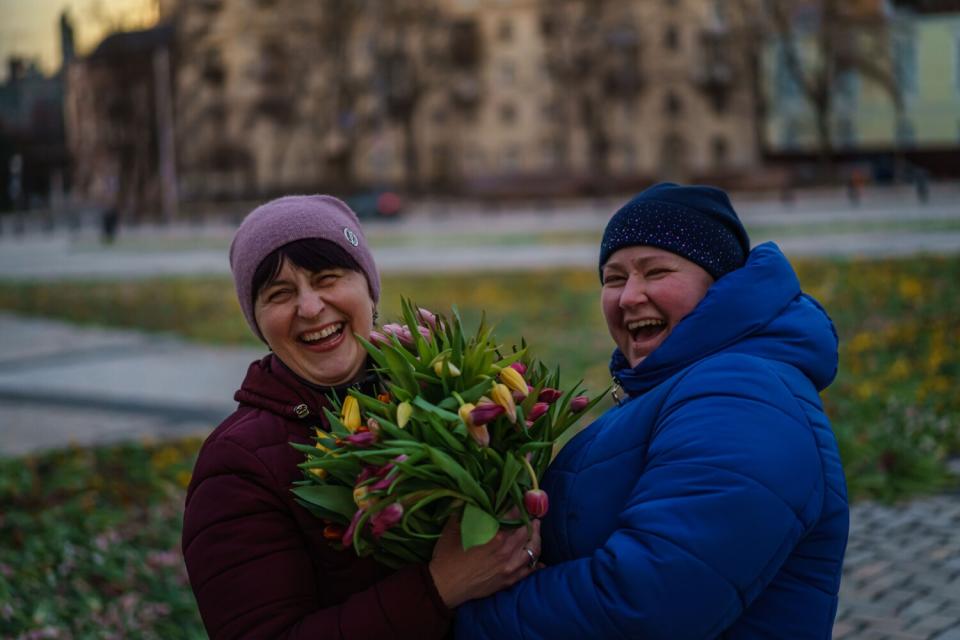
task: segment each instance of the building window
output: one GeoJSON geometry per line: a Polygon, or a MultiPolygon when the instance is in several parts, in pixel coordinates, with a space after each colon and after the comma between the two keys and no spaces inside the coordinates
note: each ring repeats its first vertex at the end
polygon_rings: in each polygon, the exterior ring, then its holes
{"type": "Polygon", "coordinates": [[[729,152],[729,146],[727,140],[722,136],[715,136],[711,141],[711,152],[713,164],[718,168],[723,168],[722,165],[725,165],[728,160],[729,152]]]}
{"type": "Polygon", "coordinates": [[[668,50],[675,51],[680,48],[680,44],[679,31],[675,25],[668,25],[664,32],[664,47],[668,50]]]}
{"type": "Polygon", "coordinates": [[[681,99],[676,94],[671,91],[666,94],[664,102],[664,107],[665,111],[669,116],[674,117],[679,116],[683,110],[683,105],[681,99]]]}
{"type": "Polygon", "coordinates": [[[504,103],[500,105],[499,113],[499,117],[502,124],[510,125],[514,124],[517,118],[516,106],[511,103],[504,103]]]}
{"type": "Polygon", "coordinates": [[[513,61],[509,60],[503,60],[499,66],[499,75],[502,83],[509,86],[514,84],[516,79],[516,67],[513,61]]]}
{"type": "Polygon", "coordinates": [[[789,101],[799,96],[801,92],[796,79],[791,71],[787,61],[787,52],[779,46],[776,58],[775,77],[776,93],[779,100],[785,101],[789,101]]]}
{"type": "Polygon", "coordinates": [[[497,36],[498,40],[505,43],[513,41],[513,22],[508,18],[503,18],[498,25],[497,36]]]}
{"type": "Polygon", "coordinates": [[[798,124],[795,120],[789,119],[784,123],[782,131],[782,144],[784,149],[789,151],[797,148],[799,137],[799,128],[798,124]]]}

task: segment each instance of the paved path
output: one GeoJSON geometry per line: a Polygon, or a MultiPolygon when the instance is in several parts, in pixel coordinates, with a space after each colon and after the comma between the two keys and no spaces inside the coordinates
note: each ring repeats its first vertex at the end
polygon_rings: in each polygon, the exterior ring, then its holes
{"type": "MultiPolygon", "coordinates": [[[[620,200],[608,199],[578,202],[545,209],[518,207],[491,209],[465,203],[418,202],[401,220],[363,222],[374,246],[378,266],[385,272],[435,272],[545,268],[561,266],[595,266],[597,254],[596,241],[548,245],[523,240],[531,234],[558,233],[598,235],[620,200]]],[[[934,191],[935,195],[928,204],[919,205],[908,190],[873,191],[856,207],[834,193],[806,195],[789,206],[777,201],[744,199],[736,205],[755,243],[774,239],[788,256],[894,256],[920,253],[960,253],[960,229],[953,223],[960,220],[960,186],[951,184],[934,191]],[[890,223],[919,223],[924,223],[908,229],[890,229],[890,223]],[[840,224],[840,231],[824,233],[824,224],[840,224]],[[930,223],[940,223],[941,227],[921,230],[930,223]],[[945,220],[955,228],[942,228],[945,220]]],[[[92,228],[76,233],[63,230],[47,233],[37,230],[21,235],[0,231],[0,279],[57,280],[76,278],[141,278],[162,275],[229,274],[226,250],[235,227],[222,219],[199,226],[182,224],[165,227],[123,228],[118,245],[101,247],[92,228]]],[[[0,227],[11,225],[0,217],[0,227]]]]}
{"type": "MultiPolygon", "coordinates": [[[[125,331],[79,328],[55,321],[19,318],[0,312],[0,455],[17,455],[70,443],[89,445],[121,440],[170,437],[206,433],[234,408],[231,396],[250,362],[263,354],[259,349],[201,347],[175,339],[125,331]]],[[[960,496],[950,495],[918,500],[896,507],[862,503],[853,508],[851,534],[834,637],[841,639],[960,640],[960,496]]]]}

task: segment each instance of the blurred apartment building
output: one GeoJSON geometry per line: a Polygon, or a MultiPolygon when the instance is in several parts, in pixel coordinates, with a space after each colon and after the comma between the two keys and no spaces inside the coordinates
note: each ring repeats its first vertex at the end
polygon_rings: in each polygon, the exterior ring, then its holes
{"type": "Polygon", "coordinates": [[[287,0],[164,0],[160,14],[174,27],[175,75],[175,119],[178,184],[185,199],[228,198],[323,188],[339,191],[365,186],[391,185],[434,192],[525,194],[574,192],[609,185],[636,186],[657,178],[716,179],[746,174],[756,168],[759,156],[754,88],[748,62],[731,43],[739,36],[719,0],[626,1],[576,0],[384,0],[380,2],[287,0]]]}
{"type": "Polygon", "coordinates": [[[816,44],[816,25],[854,25],[854,31],[836,30],[832,41],[851,44],[872,33],[889,46],[877,59],[904,92],[898,105],[851,65],[828,79],[830,154],[845,158],[874,149],[889,154],[941,145],[947,154],[958,149],[958,14],[955,0],[833,0],[330,0],[159,0],[162,27],[108,37],[92,55],[76,62],[68,88],[67,121],[79,195],[114,199],[170,216],[177,201],[259,198],[286,192],[347,192],[384,187],[439,194],[508,196],[559,195],[634,189],[659,179],[708,181],[733,186],[769,183],[768,160],[812,162],[823,151],[814,105],[787,75],[780,52],[784,36],[770,25],[770,7],[781,7],[804,62],[816,44]],[[824,6],[840,12],[821,20],[824,6]]]}

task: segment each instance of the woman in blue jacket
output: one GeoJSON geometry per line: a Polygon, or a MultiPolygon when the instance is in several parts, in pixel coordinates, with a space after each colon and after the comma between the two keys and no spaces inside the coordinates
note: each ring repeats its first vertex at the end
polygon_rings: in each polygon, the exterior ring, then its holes
{"type": "Polygon", "coordinates": [[[561,450],[543,482],[553,505],[542,526],[544,567],[510,589],[463,605],[457,613],[457,635],[464,638],[787,638],[830,638],[848,530],[848,500],[836,442],[817,394],[835,378],[838,339],[830,319],[818,303],[804,293],[788,261],[773,242],[750,249],[748,236],[724,192],[710,187],[660,184],[631,199],[609,221],[600,248],[603,312],[616,347],[610,367],[619,391],[618,403],[561,450]]]}

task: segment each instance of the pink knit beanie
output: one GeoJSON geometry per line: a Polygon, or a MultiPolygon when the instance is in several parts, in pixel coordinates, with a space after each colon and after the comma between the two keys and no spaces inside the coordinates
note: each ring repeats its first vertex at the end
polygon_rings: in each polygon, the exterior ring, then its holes
{"type": "Polygon", "coordinates": [[[366,278],[374,304],[378,302],[380,294],[380,280],[378,271],[355,213],[342,200],[326,195],[285,196],[266,203],[253,210],[243,221],[235,234],[230,250],[230,263],[240,306],[249,325],[258,337],[264,339],[255,321],[252,286],[252,280],[258,265],[273,251],[293,241],[311,238],[327,240],[339,246],[357,262],[366,278]]]}

